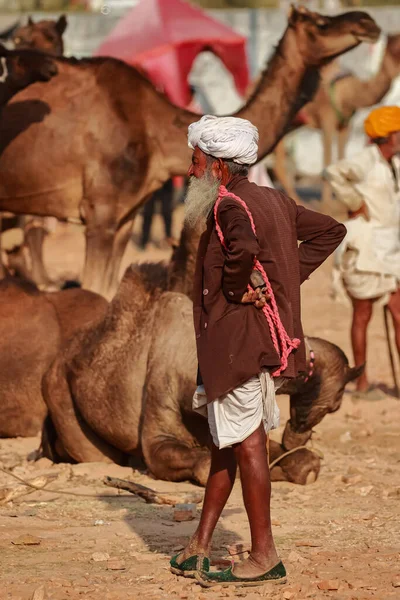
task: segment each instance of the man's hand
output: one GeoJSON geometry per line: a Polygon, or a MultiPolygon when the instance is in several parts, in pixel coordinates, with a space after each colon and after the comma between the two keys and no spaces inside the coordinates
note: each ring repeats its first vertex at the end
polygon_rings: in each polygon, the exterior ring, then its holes
{"type": "Polygon", "coordinates": [[[267,300],[269,300],[270,296],[262,292],[261,288],[257,288],[257,289],[246,292],[243,296],[241,302],[243,304],[254,304],[255,308],[262,309],[265,305],[267,300]]]}
{"type": "Polygon", "coordinates": [[[349,211],[348,215],[350,219],[356,218],[356,217],[360,216],[364,217],[366,221],[369,221],[370,219],[369,211],[367,205],[363,202],[361,206],[358,210],[354,211],[349,211]]]}

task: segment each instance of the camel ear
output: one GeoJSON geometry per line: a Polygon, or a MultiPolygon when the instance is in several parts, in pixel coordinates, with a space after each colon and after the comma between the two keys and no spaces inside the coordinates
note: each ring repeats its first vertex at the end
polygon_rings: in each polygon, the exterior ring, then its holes
{"type": "Polygon", "coordinates": [[[66,15],[61,15],[57,21],[56,24],[56,29],[60,36],[62,36],[67,26],[67,20],[66,15]]]}
{"type": "Polygon", "coordinates": [[[33,26],[34,24],[34,22],[31,16],[29,16],[28,19],[28,24],[29,26],[33,26]]]}
{"type": "Polygon", "coordinates": [[[297,9],[294,4],[291,4],[288,11],[288,22],[289,24],[293,24],[296,21],[298,13],[297,9]]]}

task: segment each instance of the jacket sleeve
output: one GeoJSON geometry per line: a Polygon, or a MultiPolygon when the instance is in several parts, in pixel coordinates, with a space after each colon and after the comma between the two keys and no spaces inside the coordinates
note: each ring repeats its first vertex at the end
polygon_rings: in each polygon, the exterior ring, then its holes
{"type": "Polygon", "coordinates": [[[253,232],[249,218],[245,210],[239,205],[237,201],[228,197],[221,202],[218,211],[218,221],[224,236],[225,243],[227,247],[222,279],[222,290],[228,301],[236,303],[240,303],[243,295],[246,292],[252,270],[253,270],[254,258],[259,252],[259,244],[257,239],[253,232]]]}
{"type": "Polygon", "coordinates": [[[331,217],[309,210],[296,204],[297,213],[296,218],[297,239],[301,242],[299,248],[300,278],[300,283],[303,283],[326,259],[339,245],[346,235],[346,227],[331,217]]]}
{"type": "Polygon", "coordinates": [[[351,159],[344,159],[335,164],[331,165],[324,170],[324,178],[329,182],[338,198],[345,204],[348,210],[353,212],[359,210],[363,202],[363,197],[357,189],[357,184],[365,180],[368,161],[362,160],[362,156],[351,159]]]}

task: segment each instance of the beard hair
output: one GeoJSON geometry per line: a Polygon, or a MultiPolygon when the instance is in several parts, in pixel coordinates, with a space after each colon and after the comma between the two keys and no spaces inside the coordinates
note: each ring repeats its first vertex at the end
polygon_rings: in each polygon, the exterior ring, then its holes
{"type": "Polygon", "coordinates": [[[187,194],[185,200],[185,223],[188,227],[192,228],[196,227],[201,219],[206,219],[218,197],[220,181],[214,178],[210,173],[207,172],[200,178],[191,177],[189,183],[187,194]]]}

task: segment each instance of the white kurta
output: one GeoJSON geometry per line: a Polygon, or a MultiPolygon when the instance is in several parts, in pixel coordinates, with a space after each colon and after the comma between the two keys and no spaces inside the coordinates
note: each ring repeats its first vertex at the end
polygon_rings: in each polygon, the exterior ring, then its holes
{"type": "Polygon", "coordinates": [[[337,196],[351,212],[358,210],[364,201],[368,209],[370,218],[368,222],[362,216],[345,222],[348,232],[336,254],[336,266],[348,292],[355,298],[373,298],[385,296],[386,303],[389,293],[397,289],[400,276],[400,157],[393,157],[393,169],[383,157],[376,145],[370,145],[355,157],[343,160],[326,168],[326,177],[330,182],[337,196]]]}

